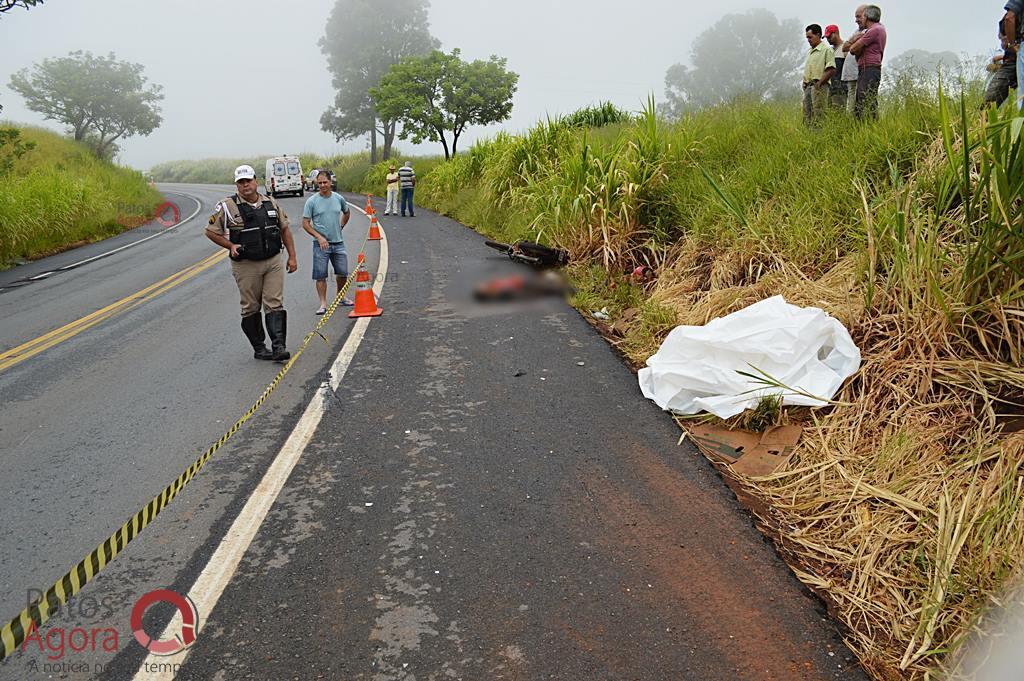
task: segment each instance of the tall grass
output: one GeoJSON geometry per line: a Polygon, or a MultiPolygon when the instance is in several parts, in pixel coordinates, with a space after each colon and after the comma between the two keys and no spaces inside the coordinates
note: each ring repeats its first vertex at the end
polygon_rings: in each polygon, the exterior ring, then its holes
{"type": "Polygon", "coordinates": [[[263,176],[265,161],[271,156],[256,156],[252,157],[226,158],[211,158],[195,160],[179,160],[166,162],[155,165],[150,169],[150,175],[158,182],[172,182],[194,184],[231,184],[233,180],[233,174],[236,167],[243,164],[252,166],[259,176],[263,176]]]}
{"type": "Polygon", "coordinates": [[[1024,438],[1006,427],[1024,405],[1024,236],[1022,119],[1011,106],[979,117],[977,91],[950,98],[905,82],[884,104],[879,122],[862,125],[838,113],[813,132],[804,128],[797,108],[783,103],[735,102],[670,124],[656,117],[652,103],[636,120],[588,130],[546,120],[521,136],[498,135],[428,173],[418,188],[418,200],[498,238],[533,238],[566,247],[576,258],[577,305],[632,319],[619,345],[639,365],[677,324],[701,324],[778,293],[797,304],[821,307],[845,323],[863,353],[863,367],[830,409],[782,414],[804,424],[805,438],[789,466],[770,477],[740,481],[768,503],[762,517],[798,576],[832,604],[865,668],[878,679],[925,678],[954,663],[961,643],[983,611],[1024,565],[1024,499],[1019,474],[1024,438]],[[639,264],[657,275],[641,285],[623,277],[639,264]]]}
{"type": "Polygon", "coordinates": [[[99,160],[84,146],[47,131],[34,128],[19,128],[24,139],[35,143],[35,147],[14,162],[12,169],[0,182],[0,268],[20,259],[32,258],[61,250],[76,243],[98,240],[123,231],[127,211],[135,217],[140,207],[157,207],[164,199],[149,185],[140,173],[99,160]]]}

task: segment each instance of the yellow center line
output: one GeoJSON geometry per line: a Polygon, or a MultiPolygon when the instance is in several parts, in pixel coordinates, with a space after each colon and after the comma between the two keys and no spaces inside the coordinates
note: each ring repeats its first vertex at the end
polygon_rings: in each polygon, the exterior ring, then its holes
{"type": "Polygon", "coordinates": [[[48,349],[118,314],[132,309],[190,279],[226,257],[227,251],[221,250],[164,279],[92,313],[0,354],[0,371],[7,369],[48,349]]]}

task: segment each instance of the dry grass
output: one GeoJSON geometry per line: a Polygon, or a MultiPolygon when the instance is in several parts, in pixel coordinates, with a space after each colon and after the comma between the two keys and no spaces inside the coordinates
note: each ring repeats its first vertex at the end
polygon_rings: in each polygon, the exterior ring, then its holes
{"type": "MultiPolygon", "coordinates": [[[[895,194],[888,205],[877,205],[863,214],[874,239],[867,255],[846,257],[815,279],[760,248],[742,247],[710,253],[694,244],[680,244],[675,267],[663,270],[649,292],[652,300],[673,311],[680,324],[702,324],[779,292],[792,303],[823,308],[846,324],[863,354],[863,368],[836,398],[845,405],[809,413],[802,444],[787,468],[770,477],[738,480],[764,503],[760,514],[800,579],[818,592],[849,630],[849,643],[875,679],[932,678],[959,661],[958,651],[989,603],[1021,569],[1024,558],[1024,434],[1004,431],[1007,415],[1024,407],[1024,370],[1014,360],[1024,339],[1019,323],[1024,315],[1015,287],[975,305],[968,287],[959,286],[971,245],[961,214],[937,216],[931,196],[915,183],[914,190],[895,194]]],[[[930,153],[912,183],[932,176],[934,164],[930,153]]],[[[648,350],[638,348],[633,359],[642,359],[648,350]]]]}
{"type": "Polygon", "coordinates": [[[583,135],[555,126],[540,126],[523,137],[502,136],[433,171],[423,193],[425,200],[496,237],[552,240],[576,255],[576,306],[585,311],[607,307],[624,337],[616,344],[635,364],[643,364],[676,324],[701,325],[778,293],[796,305],[821,307],[844,323],[862,352],[863,366],[828,409],[768,413],[774,419],[804,418],[805,436],[789,465],[771,477],[738,481],[760,500],[762,519],[800,579],[815,589],[849,630],[848,643],[876,679],[932,679],[959,663],[961,645],[990,603],[1020,574],[1024,557],[1024,435],[1007,431],[1008,417],[1024,411],[1024,137],[1012,107],[979,122],[975,107],[961,100],[959,112],[934,94],[902,89],[907,96],[888,102],[879,125],[856,126],[840,119],[811,134],[781,105],[736,104],[666,127],[651,112],[614,134],[583,135]],[[657,276],[633,283],[626,274],[643,264],[657,276]]]}

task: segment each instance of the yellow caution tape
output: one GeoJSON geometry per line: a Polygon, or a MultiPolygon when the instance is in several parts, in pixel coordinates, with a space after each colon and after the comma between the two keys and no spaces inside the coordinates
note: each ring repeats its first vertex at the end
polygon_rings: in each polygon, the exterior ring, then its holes
{"type": "MultiPolygon", "coordinates": [[[[146,527],[157,517],[208,462],[212,457],[261,407],[315,337],[326,338],[320,331],[332,316],[350,287],[358,269],[351,272],[342,288],[312,331],[306,335],[300,346],[250,408],[232,426],[175,480],[49,588],[41,598],[35,600],[0,629],[0,661],[12,655],[24,641],[33,623],[38,627],[42,626],[60,606],[76,595],[146,527]]],[[[358,252],[362,253],[367,241],[365,237],[358,252]]]]}

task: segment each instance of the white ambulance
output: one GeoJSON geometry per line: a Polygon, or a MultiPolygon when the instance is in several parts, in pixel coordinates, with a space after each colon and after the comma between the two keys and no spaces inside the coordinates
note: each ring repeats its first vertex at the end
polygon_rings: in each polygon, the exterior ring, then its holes
{"type": "Polygon", "coordinates": [[[298,156],[283,156],[271,158],[266,160],[265,183],[266,195],[276,198],[281,194],[292,193],[300,197],[304,195],[304,187],[303,174],[298,156]]]}

